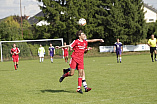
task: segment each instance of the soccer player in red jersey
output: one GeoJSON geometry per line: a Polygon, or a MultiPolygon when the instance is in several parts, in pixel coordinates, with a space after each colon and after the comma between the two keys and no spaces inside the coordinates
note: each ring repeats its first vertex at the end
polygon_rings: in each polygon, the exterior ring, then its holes
{"type": "MultiPolygon", "coordinates": [[[[61,49],[65,52],[64,53],[65,62],[68,62],[68,52],[69,48],[67,47],[61,49]]],[[[64,42],[64,46],[66,46],[66,42],[64,42]]]]}
{"type": "Polygon", "coordinates": [[[62,75],[62,77],[60,77],[59,81],[62,82],[65,77],[72,76],[74,75],[75,68],[77,67],[79,76],[78,79],[78,83],[77,92],[81,93],[81,94],[83,93],[81,89],[82,84],[82,80],[84,67],[84,60],[83,62],[84,56],[84,50],[87,49],[87,41],[84,40],[85,36],[85,35],[81,30],[77,32],[76,35],[76,36],[80,38],[75,40],[69,45],[58,47],[58,46],[55,48],[60,48],[69,47],[73,49],[74,51],[71,56],[72,57],[70,61],[70,65],[71,69],[70,72],[67,73],[62,75]]]}
{"type": "MultiPolygon", "coordinates": [[[[85,77],[85,71],[83,69],[83,73],[82,82],[84,89],[85,87],[85,92],[87,92],[91,90],[93,88],[88,88],[87,85],[85,77]]],[[[97,41],[101,42],[105,42],[104,41],[103,39],[92,39],[88,40],[85,34],[85,40],[88,42],[99,42],[97,41]]],[[[66,68],[68,69],[63,69],[63,72],[64,74],[69,72],[71,69],[72,68],[66,68]]],[[[90,47],[88,47],[88,50],[85,50],[84,53],[87,53],[87,51],[93,49],[90,47]]],[[[77,68],[76,67],[76,69],[77,69],[77,68]]]]}
{"type": "Polygon", "coordinates": [[[13,47],[10,52],[12,55],[13,60],[15,69],[16,71],[18,67],[19,55],[18,55],[20,52],[19,48],[16,47],[16,44],[13,44],[13,47]]]}

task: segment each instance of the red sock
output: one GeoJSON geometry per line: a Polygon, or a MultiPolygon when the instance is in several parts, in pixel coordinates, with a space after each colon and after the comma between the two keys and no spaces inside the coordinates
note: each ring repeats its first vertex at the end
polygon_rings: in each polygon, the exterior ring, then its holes
{"type": "Polygon", "coordinates": [[[16,65],[14,65],[14,66],[16,70],[16,65]]]}
{"type": "Polygon", "coordinates": [[[82,77],[79,77],[78,80],[78,89],[81,89],[82,83],[82,77]]]}
{"type": "Polygon", "coordinates": [[[65,57],[65,61],[66,63],[66,59],[65,57]]]}
{"type": "Polygon", "coordinates": [[[69,73],[70,72],[66,73],[62,76],[64,77],[66,77],[70,76],[69,73]]]}

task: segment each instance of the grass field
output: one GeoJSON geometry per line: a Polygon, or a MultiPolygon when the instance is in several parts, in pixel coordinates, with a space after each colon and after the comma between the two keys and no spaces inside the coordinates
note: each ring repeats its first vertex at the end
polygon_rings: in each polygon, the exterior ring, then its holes
{"type": "Polygon", "coordinates": [[[39,63],[39,60],[27,60],[19,62],[19,69],[16,71],[14,70],[12,61],[0,63],[0,104],[157,104],[157,62],[151,62],[150,55],[148,54],[146,55],[127,55],[122,57],[122,63],[116,63],[116,56],[102,57],[97,57],[85,58],[84,63],[85,61],[85,66],[86,78],[88,86],[93,89],[89,92],[85,92],[82,94],[76,93],[78,72],[76,70],[74,76],[66,78],[62,83],[59,83],[59,79],[62,74],[62,68],[67,68],[70,66],[61,59],[54,59],[54,63],[50,63],[50,60],[46,59],[43,63],[39,63]]]}

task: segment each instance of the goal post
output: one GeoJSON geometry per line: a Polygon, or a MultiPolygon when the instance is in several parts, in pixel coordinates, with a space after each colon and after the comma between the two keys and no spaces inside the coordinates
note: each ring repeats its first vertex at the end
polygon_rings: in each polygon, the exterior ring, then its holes
{"type": "MultiPolygon", "coordinates": [[[[12,47],[13,44],[14,42],[15,44],[18,43],[22,43],[24,44],[20,44],[22,45],[20,46],[25,48],[27,46],[28,47],[29,46],[33,46],[29,44],[32,44],[30,43],[37,44],[35,43],[40,44],[44,44],[42,43],[47,42],[45,43],[48,47],[50,45],[47,43],[51,43],[54,45],[52,46],[57,45],[58,45],[58,44],[53,44],[54,41],[60,41],[60,44],[59,45],[62,45],[63,47],[63,38],[60,38],[56,39],[46,39],[32,40],[23,40],[9,41],[0,41],[0,46],[1,52],[0,50],[1,54],[0,53],[1,57],[1,62],[5,61],[4,60],[3,54],[4,54],[3,50],[5,49],[8,51],[6,51],[8,55],[9,57],[10,53],[8,53],[11,49],[10,48],[10,47],[5,46],[4,48],[4,44],[5,44],[9,43],[7,44],[11,43],[13,43],[11,44],[10,44],[12,47]],[[7,48],[9,49],[6,49],[7,48]]],[[[20,48],[20,47],[16,46],[19,48],[20,48]]],[[[46,50],[45,50],[46,52],[48,51],[46,50]]],[[[25,50],[24,51],[26,54],[25,50]]]]}

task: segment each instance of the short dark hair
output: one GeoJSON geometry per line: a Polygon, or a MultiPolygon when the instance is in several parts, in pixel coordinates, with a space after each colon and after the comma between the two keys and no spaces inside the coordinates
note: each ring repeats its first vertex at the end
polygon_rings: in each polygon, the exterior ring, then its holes
{"type": "Polygon", "coordinates": [[[81,32],[82,34],[83,32],[84,31],[80,30],[78,32],[77,30],[76,37],[77,37],[81,36],[81,32]]]}

